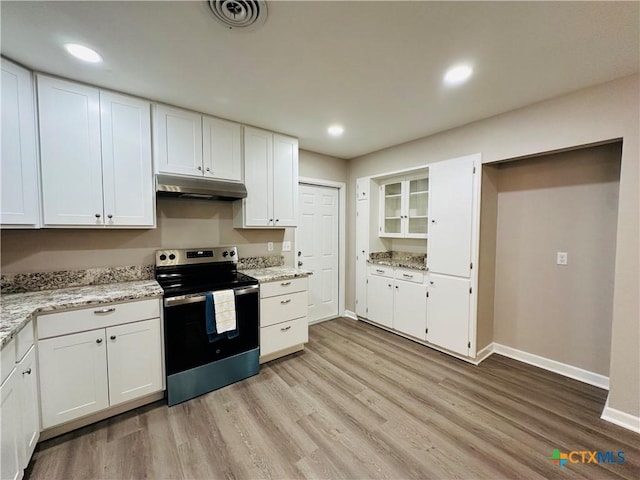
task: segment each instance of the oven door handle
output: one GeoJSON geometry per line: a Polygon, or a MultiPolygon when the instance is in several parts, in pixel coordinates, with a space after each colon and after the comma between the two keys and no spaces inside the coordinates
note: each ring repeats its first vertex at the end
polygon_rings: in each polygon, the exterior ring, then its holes
{"type": "MultiPolygon", "coordinates": [[[[164,307],[170,307],[194,303],[204,302],[206,299],[206,295],[200,295],[192,296],[183,295],[179,296],[171,297],[164,299],[164,307]]],[[[256,286],[245,287],[234,289],[235,297],[257,292],[259,289],[259,285],[254,285],[256,286]]]]}

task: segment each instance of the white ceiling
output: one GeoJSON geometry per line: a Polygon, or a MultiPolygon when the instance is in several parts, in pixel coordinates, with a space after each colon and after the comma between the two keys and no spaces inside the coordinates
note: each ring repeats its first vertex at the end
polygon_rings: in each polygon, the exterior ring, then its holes
{"type": "Polygon", "coordinates": [[[1,54],[38,70],[208,113],[299,137],[301,148],[343,158],[351,158],[605,81],[631,74],[639,70],[640,2],[360,2],[268,1],[268,19],[262,27],[252,32],[228,31],[216,23],[203,2],[182,1],[164,2],[1,2],[1,54]],[[100,66],[83,64],[69,57],[61,45],[70,41],[87,44],[100,52],[106,61],[100,66]],[[471,81],[456,88],[444,88],[441,80],[447,68],[462,61],[472,63],[475,71],[471,81]],[[345,133],[340,139],[327,136],[326,127],[334,122],[345,126],[345,133]]]}

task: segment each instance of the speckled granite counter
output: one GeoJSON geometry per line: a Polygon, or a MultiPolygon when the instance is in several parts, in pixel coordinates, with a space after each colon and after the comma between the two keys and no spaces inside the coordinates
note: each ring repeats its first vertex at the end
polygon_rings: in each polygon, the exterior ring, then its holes
{"type": "Polygon", "coordinates": [[[285,266],[278,266],[274,267],[249,269],[240,270],[240,272],[257,279],[260,283],[306,277],[312,275],[311,271],[285,266]]]}
{"type": "Polygon", "coordinates": [[[391,251],[389,252],[372,252],[369,259],[367,261],[369,264],[380,265],[418,270],[426,270],[425,260],[427,255],[414,254],[403,252],[391,251]]]}
{"type": "Polygon", "coordinates": [[[30,320],[40,313],[119,302],[124,302],[159,297],[163,296],[163,291],[155,280],[142,280],[136,281],[58,289],[24,293],[8,294],[2,295],[0,317],[0,348],[10,341],[30,320]]]}

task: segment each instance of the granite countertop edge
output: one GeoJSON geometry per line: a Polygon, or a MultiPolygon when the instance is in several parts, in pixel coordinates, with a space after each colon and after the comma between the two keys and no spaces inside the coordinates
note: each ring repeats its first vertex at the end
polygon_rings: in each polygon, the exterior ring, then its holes
{"type": "Polygon", "coordinates": [[[283,266],[278,266],[276,267],[270,267],[250,269],[243,269],[238,271],[244,274],[254,278],[260,283],[265,283],[275,281],[285,280],[308,277],[313,274],[313,272],[306,270],[293,267],[283,266]]]}
{"type": "Polygon", "coordinates": [[[2,295],[0,318],[0,349],[7,344],[35,317],[42,314],[91,306],[163,297],[163,290],[155,280],[139,280],[133,281],[98,285],[74,287],[23,293],[6,294],[2,295]]]}
{"type": "Polygon", "coordinates": [[[400,259],[390,259],[382,259],[370,260],[372,259],[367,260],[367,264],[386,266],[416,270],[426,271],[426,265],[422,262],[418,262],[404,261],[400,259]]]}

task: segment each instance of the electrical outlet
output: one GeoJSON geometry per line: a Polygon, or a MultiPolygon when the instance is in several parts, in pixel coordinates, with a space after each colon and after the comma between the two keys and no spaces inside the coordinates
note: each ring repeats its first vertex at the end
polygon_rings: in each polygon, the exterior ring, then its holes
{"type": "Polygon", "coordinates": [[[274,246],[273,242],[268,242],[267,245],[267,250],[270,251],[270,252],[274,250],[274,246]]]}
{"type": "Polygon", "coordinates": [[[282,250],[283,252],[287,252],[291,251],[291,242],[289,241],[284,241],[282,245],[282,250]]]}
{"type": "Polygon", "coordinates": [[[568,253],[566,252],[557,252],[557,257],[556,261],[557,265],[567,265],[568,263],[568,253]]]}

